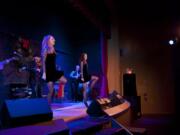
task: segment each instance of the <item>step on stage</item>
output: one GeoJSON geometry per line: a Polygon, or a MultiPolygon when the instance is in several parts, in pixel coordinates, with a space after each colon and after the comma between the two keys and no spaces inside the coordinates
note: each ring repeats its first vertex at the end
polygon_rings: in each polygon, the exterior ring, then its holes
{"type": "MultiPolygon", "coordinates": [[[[80,135],[97,134],[101,135],[106,134],[116,134],[120,133],[125,134],[127,133],[131,135],[131,134],[127,129],[117,122],[118,120],[122,121],[123,123],[125,118],[125,126],[128,118],[129,119],[130,119],[129,110],[130,106],[129,102],[125,101],[125,102],[116,106],[108,108],[105,109],[105,112],[109,113],[109,117],[103,117],[105,116],[97,117],[92,117],[87,114],[87,109],[83,103],[82,102],[70,103],[54,103],[51,105],[51,109],[53,113],[53,117],[52,120],[28,125],[24,126],[13,127],[1,130],[0,135],[50,135],[54,135],[58,134],[63,135],[67,135],[71,134],[74,135],[78,134],[80,135]],[[111,119],[113,118],[113,115],[115,119],[111,119]]],[[[89,104],[91,104],[90,101],[89,104]]]]}

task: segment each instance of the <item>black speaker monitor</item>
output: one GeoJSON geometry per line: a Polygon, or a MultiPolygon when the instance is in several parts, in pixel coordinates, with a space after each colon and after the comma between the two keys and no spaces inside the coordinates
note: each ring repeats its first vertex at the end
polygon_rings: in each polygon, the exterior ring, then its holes
{"type": "Polygon", "coordinates": [[[24,99],[10,100],[6,100],[3,107],[3,113],[2,122],[5,127],[13,127],[23,125],[31,124],[39,122],[51,120],[53,118],[53,114],[51,109],[48,104],[47,100],[42,98],[38,98],[40,99],[24,99]]]}
{"type": "Polygon", "coordinates": [[[95,117],[99,117],[105,115],[105,114],[102,109],[101,105],[97,100],[93,100],[89,106],[87,110],[87,113],[91,116],[95,117]]]}

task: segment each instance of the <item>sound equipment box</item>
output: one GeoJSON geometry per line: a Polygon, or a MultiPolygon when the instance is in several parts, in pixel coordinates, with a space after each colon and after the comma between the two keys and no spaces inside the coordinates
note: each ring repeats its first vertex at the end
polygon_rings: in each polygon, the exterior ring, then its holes
{"type": "Polygon", "coordinates": [[[2,113],[2,125],[5,127],[12,127],[24,125],[31,124],[39,122],[52,120],[53,116],[52,110],[51,109],[48,104],[47,99],[39,98],[35,99],[22,99],[10,100],[6,100],[3,106],[2,113]]]}
{"type": "Polygon", "coordinates": [[[137,96],[136,83],[136,76],[133,72],[132,74],[124,74],[123,77],[123,96],[137,96]]]}
{"type": "Polygon", "coordinates": [[[126,100],[130,102],[131,106],[132,113],[133,119],[137,119],[141,117],[142,113],[141,112],[141,97],[139,96],[127,96],[123,98],[127,99],[126,100]]]}

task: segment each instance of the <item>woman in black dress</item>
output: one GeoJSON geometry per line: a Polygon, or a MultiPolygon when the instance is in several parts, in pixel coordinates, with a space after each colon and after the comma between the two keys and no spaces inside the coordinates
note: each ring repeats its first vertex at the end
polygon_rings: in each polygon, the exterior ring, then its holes
{"type": "Polygon", "coordinates": [[[97,76],[91,75],[89,74],[88,67],[87,58],[88,58],[86,53],[82,53],[81,56],[80,61],[81,77],[80,82],[84,83],[83,84],[83,101],[86,106],[87,107],[88,107],[87,100],[87,94],[88,82],[91,81],[90,89],[92,89],[98,80],[99,78],[97,76]]]}
{"type": "Polygon", "coordinates": [[[62,88],[64,91],[64,86],[67,81],[65,77],[64,76],[64,72],[62,71],[57,71],[56,68],[56,54],[54,46],[55,44],[55,40],[53,36],[49,35],[48,35],[44,37],[42,43],[42,47],[41,52],[42,58],[43,74],[42,78],[45,80],[46,80],[48,87],[49,90],[47,98],[48,98],[48,102],[50,105],[54,89],[54,82],[58,80],[62,84],[62,88]]]}

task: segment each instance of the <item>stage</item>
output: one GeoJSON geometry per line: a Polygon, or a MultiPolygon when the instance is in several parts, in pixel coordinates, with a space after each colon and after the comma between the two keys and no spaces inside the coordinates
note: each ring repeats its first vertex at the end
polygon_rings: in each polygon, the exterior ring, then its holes
{"type": "MultiPolygon", "coordinates": [[[[109,119],[102,117],[96,117],[96,118],[88,116],[86,106],[81,102],[64,102],[60,103],[55,103],[51,104],[51,108],[53,113],[53,120],[34,124],[32,125],[23,126],[12,128],[4,129],[0,131],[0,135],[25,135],[23,134],[30,135],[40,135],[44,134],[48,135],[57,133],[59,134],[63,133],[66,134],[70,132],[72,133],[70,134],[86,134],[93,130],[97,130],[97,131],[102,129],[104,125],[109,123],[109,119]]],[[[116,118],[119,114],[118,119],[124,117],[127,113],[130,106],[129,102],[124,102],[124,103],[111,108],[106,112],[111,112],[113,113],[110,113],[115,115],[115,109],[116,111],[116,118]]],[[[90,100],[87,104],[91,104],[90,100]]],[[[125,116],[128,117],[130,116],[125,116]]]]}
{"type": "MultiPolygon", "coordinates": [[[[63,119],[65,122],[69,122],[75,120],[86,117],[87,116],[89,115],[86,112],[87,109],[85,105],[81,102],[67,102],[65,103],[53,103],[51,106],[51,108],[53,112],[53,120],[63,119]]],[[[90,102],[89,103],[90,105],[90,102]]]]}

